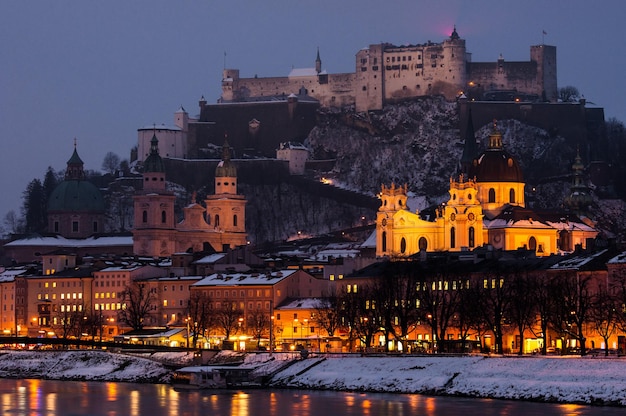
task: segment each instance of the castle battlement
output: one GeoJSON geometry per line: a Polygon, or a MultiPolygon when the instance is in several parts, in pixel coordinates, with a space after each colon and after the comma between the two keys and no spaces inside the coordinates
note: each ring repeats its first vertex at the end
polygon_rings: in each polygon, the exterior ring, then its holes
{"type": "Polygon", "coordinates": [[[481,97],[489,91],[507,90],[545,101],[557,101],[556,56],[556,47],[545,45],[530,46],[530,62],[507,62],[501,57],[495,62],[471,63],[471,54],[466,51],[466,41],[459,37],[455,27],[450,37],[439,43],[430,42],[419,44],[398,46],[388,43],[374,44],[356,53],[355,73],[330,74],[321,69],[321,60],[318,52],[315,67],[292,71],[291,76],[264,78],[240,78],[238,69],[226,69],[223,73],[221,102],[235,102],[257,97],[275,95],[288,95],[305,89],[308,95],[315,98],[325,107],[338,107],[354,104],[357,111],[380,110],[386,104],[420,96],[441,95],[452,101],[462,94],[472,97],[481,97]]]}

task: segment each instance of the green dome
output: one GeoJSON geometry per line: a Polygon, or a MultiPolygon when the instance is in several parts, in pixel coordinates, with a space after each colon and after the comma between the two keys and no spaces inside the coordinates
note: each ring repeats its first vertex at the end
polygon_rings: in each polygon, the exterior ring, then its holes
{"type": "Polygon", "coordinates": [[[93,184],[84,180],[65,180],[58,185],[51,194],[48,201],[48,212],[58,211],[71,212],[104,212],[105,208],[104,200],[98,188],[93,184]]]}

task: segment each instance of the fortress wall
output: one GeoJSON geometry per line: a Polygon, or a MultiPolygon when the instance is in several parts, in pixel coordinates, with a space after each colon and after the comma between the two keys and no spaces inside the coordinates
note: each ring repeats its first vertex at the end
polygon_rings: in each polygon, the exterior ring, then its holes
{"type": "Polygon", "coordinates": [[[538,76],[537,62],[502,62],[501,64],[497,63],[473,63],[469,64],[469,81],[479,85],[483,87],[485,91],[496,89],[514,89],[518,91],[541,96],[543,87],[538,76]]]}

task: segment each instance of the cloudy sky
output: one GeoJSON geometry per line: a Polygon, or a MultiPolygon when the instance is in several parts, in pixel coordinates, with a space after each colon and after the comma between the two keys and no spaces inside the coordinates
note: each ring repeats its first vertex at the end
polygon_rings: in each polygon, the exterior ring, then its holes
{"type": "Polygon", "coordinates": [[[9,210],[19,211],[25,186],[34,178],[42,179],[48,166],[63,170],[73,150],[74,137],[86,168],[100,171],[105,154],[111,151],[126,159],[137,140],[137,128],[156,123],[173,124],[173,114],[182,104],[192,116],[196,115],[200,96],[213,103],[220,95],[221,72],[224,66],[240,69],[242,77],[285,76],[292,67],[312,67],[319,46],[324,69],[331,72],[354,72],[356,51],[373,43],[388,42],[399,45],[442,41],[456,25],[475,61],[495,61],[500,53],[509,61],[529,61],[529,46],[544,43],[557,46],[559,86],[575,85],[587,100],[605,108],[606,118],[613,117],[626,122],[625,32],[626,2],[619,0],[593,2],[586,0],[517,1],[487,0],[457,1],[435,0],[321,0],[313,1],[289,0],[223,0],[109,0],[100,2],[59,0],[0,1],[0,136],[3,144],[0,154],[0,224],[9,210]]]}

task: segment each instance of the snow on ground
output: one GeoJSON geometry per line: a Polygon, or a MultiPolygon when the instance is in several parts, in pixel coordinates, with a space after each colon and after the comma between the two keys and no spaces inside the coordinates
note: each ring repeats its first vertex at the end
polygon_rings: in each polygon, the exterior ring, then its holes
{"type": "Polygon", "coordinates": [[[444,357],[426,356],[422,357],[400,356],[396,357],[353,357],[329,358],[320,362],[307,370],[311,360],[303,360],[276,375],[273,380],[273,386],[282,387],[341,390],[410,393],[421,393],[463,396],[595,404],[608,404],[626,406],[626,359],[539,357],[444,357]]]}
{"type": "MultiPolygon", "coordinates": [[[[286,388],[433,394],[556,402],[617,405],[626,407],[626,358],[532,357],[473,356],[461,357],[421,356],[369,356],[332,354],[328,356],[312,354],[308,359],[299,360],[276,374],[272,379],[271,388],[286,388]]],[[[159,353],[130,355],[90,350],[73,351],[7,351],[0,353],[0,378],[45,378],[52,379],[168,383],[173,371],[161,363],[181,367],[191,364],[193,353],[159,353]]],[[[216,359],[242,361],[244,366],[262,366],[270,373],[300,356],[286,353],[243,354],[231,352],[221,352],[216,359]]]]}
{"type": "Polygon", "coordinates": [[[90,350],[79,350],[77,351],[6,351],[0,354],[0,377],[9,378],[40,378],[66,380],[113,381],[134,382],[149,382],[153,383],[168,382],[171,375],[171,370],[154,360],[126,355],[90,350]]]}

